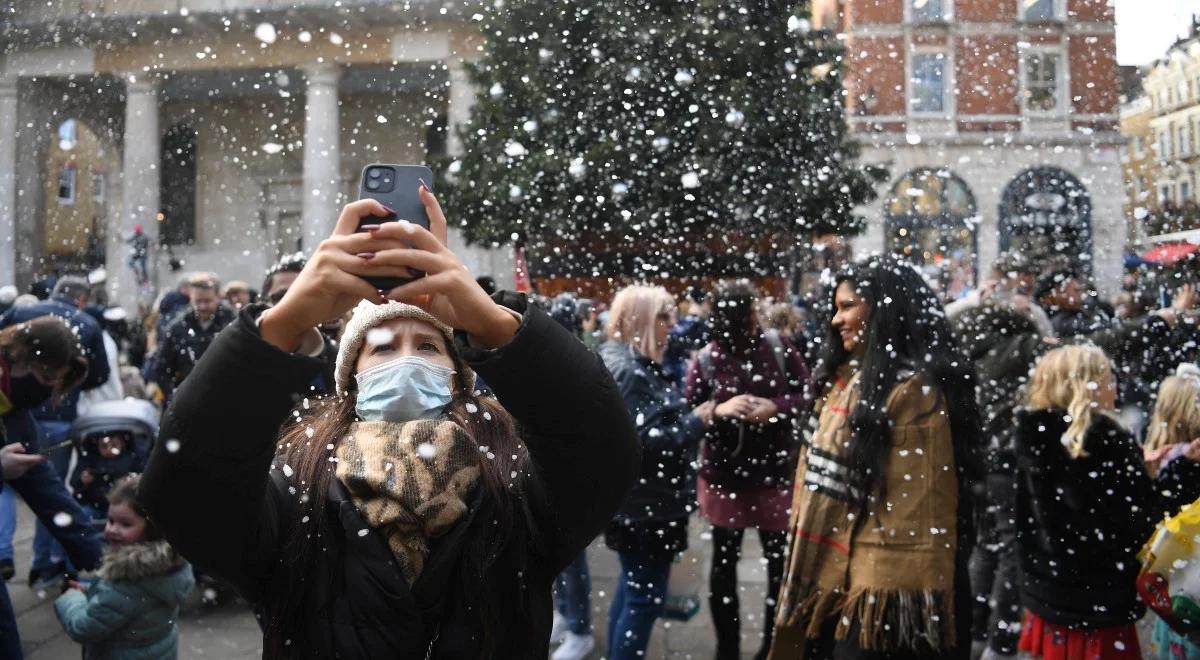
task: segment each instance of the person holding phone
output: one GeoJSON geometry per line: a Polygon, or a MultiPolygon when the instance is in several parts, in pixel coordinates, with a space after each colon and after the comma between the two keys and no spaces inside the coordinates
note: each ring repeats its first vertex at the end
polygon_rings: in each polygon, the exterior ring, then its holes
{"type": "Polygon", "coordinates": [[[486,295],[446,243],[446,220],[431,190],[421,185],[419,195],[430,229],[407,222],[379,222],[392,211],[373,198],[350,203],[277,306],[250,306],[216,340],[171,402],[142,483],[141,499],[168,540],[199,568],[232,581],[263,615],[265,658],[545,658],[550,634],[552,581],[607,524],[639,475],[639,441],[619,392],[600,360],[546,315],[515,294],[486,295]],[[322,364],[309,355],[321,349],[316,326],[352,309],[334,371],[338,395],[321,400],[303,400],[303,393],[322,364]],[[382,293],[364,278],[411,278],[416,270],[426,275],[382,293]],[[497,399],[478,397],[473,387],[475,371],[488,380],[497,399]]]}

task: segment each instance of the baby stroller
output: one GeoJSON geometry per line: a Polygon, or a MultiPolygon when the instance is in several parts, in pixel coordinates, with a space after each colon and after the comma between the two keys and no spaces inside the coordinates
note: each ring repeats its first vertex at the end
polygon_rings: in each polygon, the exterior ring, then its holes
{"type": "Polygon", "coordinates": [[[143,471],[158,431],[159,413],[155,406],[147,401],[133,398],[95,403],[72,424],[68,438],[77,450],[77,461],[71,476],[70,483],[75,497],[92,515],[98,525],[103,526],[108,507],[107,495],[113,484],[131,473],[143,471]]]}

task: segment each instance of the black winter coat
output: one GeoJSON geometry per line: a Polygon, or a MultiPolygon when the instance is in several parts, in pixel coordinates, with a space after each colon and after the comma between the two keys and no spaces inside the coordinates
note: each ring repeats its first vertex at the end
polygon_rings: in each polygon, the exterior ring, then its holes
{"type": "Polygon", "coordinates": [[[203,356],[218,334],[236,318],[236,313],[225,304],[219,305],[210,325],[206,328],[201,325],[194,310],[190,308],[168,326],[165,337],[160,338],[155,367],[155,382],[169,395],[190,373],[199,359],[203,356]]]}
{"type": "Polygon", "coordinates": [[[1084,442],[1086,456],[1071,459],[1061,440],[1069,425],[1062,409],[1023,410],[1018,413],[1015,448],[1017,459],[1017,543],[1021,569],[1021,602],[1025,607],[1051,623],[1086,628],[1112,627],[1136,621],[1145,611],[1134,587],[1140,564],[1135,556],[1162,517],[1165,507],[1145,469],[1141,451],[1132,435],[1109,416],[1094,414],[1084,442]]]}
{"type": "Polygon", "coordinates": [[[664,376],[659,366],[624,343],[608,340],[600,348],[599,353],[615,381],[629,413],[633,417],[642,447],[641,478],[617,513],[617,520],[626,523],[661,522],[687,518],[694,508],[696,472],[694,466],[700,441],[704,433],[704,424],[694,414],[678,388],[664,376]]]}
{"type": "MultiPolygon", "coordinates": [[[[286,647],[298,658],[424,658],[432,640],[432,658],[481,658],[480,590],[500,591],[508,608],[496,642],[496,658],[547,658],[551,619],[551,588],[555,578],[605,526],[630,488],[638,470],[638,443],[630,418],[610,376],[596,356],[539,310],[525,307],[524,297],[511,297],[503,302],[524,315],[519,331],[507,345],[488,352],[471,347],[463,336],[456,337],[457,349],[518,422],[533,465],[526,487],[529,526],[519,530],[527,540],[518,562],[512,552],[498,556],[482,583],[466,586],[459,558],[463,545],[481,537],[491,524],[484,490],[477,490],[469,513],[445,535],[433,541],[425,570],[412,586],[403,577],[382,534],[367,525],[336,478],[326,499],[326,543],[309,578],[313,589],[293,628],[303,632],[286,647]]],[[[142,481],[141,500],[172,544],[199,568],[232,581],[250,601],[259,604],[296,583],[284,567],[290,538],[301,523],[296,498],[284,477],[270,470],[280,426],[323,366],[320,360],[282,352],[260,338],[254,320],[264,307],[250,306],[218,338],[177,393],[164,418],[161,434],[142,481]]]]}

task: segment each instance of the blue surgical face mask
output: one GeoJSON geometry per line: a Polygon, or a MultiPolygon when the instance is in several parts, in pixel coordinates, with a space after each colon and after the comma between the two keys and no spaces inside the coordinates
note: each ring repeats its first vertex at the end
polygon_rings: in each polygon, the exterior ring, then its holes
{"type": "Polygon", "coordinates": [[[404,356],[359,372],[356,376],[357,390],[356,411],[361,420],[368,421],[381,420],[399,422],[437,418],[444,407],[452,401],[453,396],[451,388],[454,372],[448,368],[414,356],[404,356]]]}

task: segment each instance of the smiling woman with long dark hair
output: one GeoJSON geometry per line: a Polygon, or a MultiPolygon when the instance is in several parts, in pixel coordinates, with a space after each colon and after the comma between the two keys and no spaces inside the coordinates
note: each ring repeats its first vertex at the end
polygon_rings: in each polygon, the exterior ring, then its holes
{"type": "Polygon", "coordinates": [[[851,266],[837,277],[833,300],[835,313],[815,369],[813,393],[817,397],[797,472],[789,563],[781,594],[771,658],[966,658],[970,644],[970,594],[966,568],[971,544],[971,488],[980,474],[978,450],[979,417],[971,365],[959,353],[937,297],[913,267],[889,257],[875,257],[851,266]]]}

